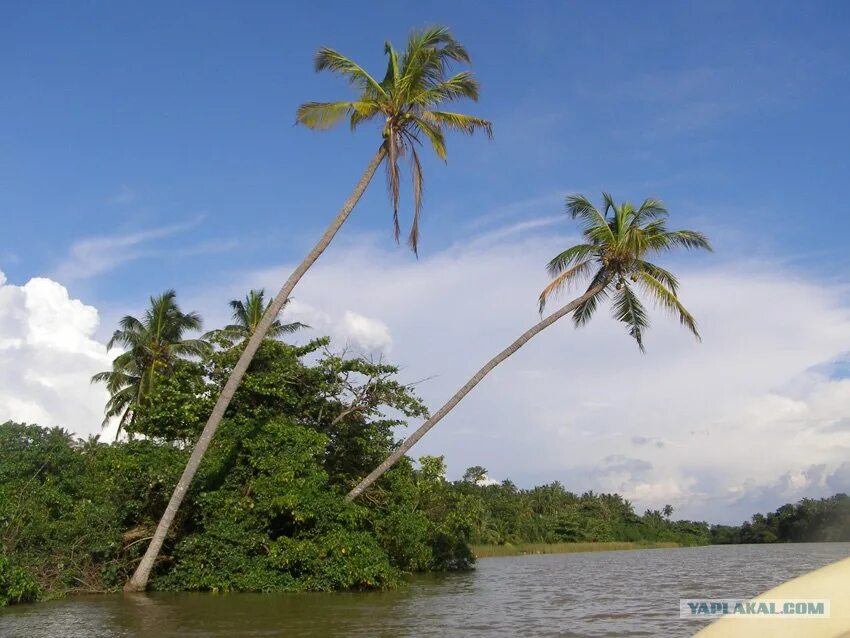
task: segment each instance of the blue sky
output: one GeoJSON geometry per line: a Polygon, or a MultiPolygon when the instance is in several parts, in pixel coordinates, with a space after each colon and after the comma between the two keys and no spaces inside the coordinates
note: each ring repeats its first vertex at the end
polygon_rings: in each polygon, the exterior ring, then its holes
{"type": "MultiPolygon", "coordinates": [[[[377,178],[329,254],[327,272],[294,296],[311,306],[312,319],[332,332],[350,311],[384,324],[365,346],[386,345],[412,375],[444,374],[445,384],[422,389],[430,403],[437,403],[479,356],[501,345],[526,319],[498,331],[498,297],[462,318],[492,321],[491,339],[479,349],[458,355],[456,378],[402,342],[417,309],[404,317],[370,308],[376,280],[352,278],[362,300],[346,303],[318,288],[338,266],[343,273],[379,262],[423,281],[443,263],[475,266],[497,256],[526,255],[531,245],[540,270],[524,297],[506,300],[531,321],[552,233],[570,234],[571,226],[557,222],[564,193],[610,190],[620,199],[662,197],[673,214],[674,224],[706,230],[718,251],[711,257],[688,257],[689,268],[715,268],[733,280],[742,267],[758,282],[795,281],[836,319],[807,329],[836,339],[799,346],[807,352],[768,388],[753,389],[753,398],[793,383],[811,367],[821,370],[848,348],[843,335],[850,189],[848,178],[850,5],[843,2],[622,2],[588,3],[546,2],[286,3],[5,3],[0,27],[0,217],[3,221],[0,266],[11,288],[37,277],[48,277],[100,314],[99,328],[82,321],[80,331],[101,342],[120,313],[140,310],[147,296],[171,287],[210,317],[242,284],[275,286],[275,276],[303,255],[345,198],[380,140],[375,128],[318,133],[294,126],[294,110],[302,101],[346,98],[350,90],[340,79],[312,71],[312,56],[319,45],[333,46],[381,75],[386,38],[401,46],[411,28],[445,23],[469,49],[482,86],[480,103],[463,105],[465,111],[493,119],[495,138],[450,138],[448,167],[430,156],[426,161],[426,192],[421,261],[391,242],[390,212],[381,178],[377,178]]],[[[552,463],[537,472],[498,453],[504,439],[476,461],[461,454],[466,442],[445,434],[423,451],[444,451],[456,473],[471,460],[530,482],[583,474],[552,463]]],[[[838,461],[814,453],[769,471],[796,476],[810,466],[824,465],[820,486],[827,486],[838,461]]],[[[716,477],[704,479],[692,477],[711,498],[723,499],[716,477]]],[[[762,311],[779,326],[784,306],[762,311]]],[[[753,479],[767,491],[773,483],[741,473],[739,485],[753,479]]],[[[469,427],[493,414],[468,412],[469,427]]],[[[629,465],[613,457],[613,473],[629,465]]],[[[728,311],[739,301],[733,285],[728,311]]],[[[647,485],[663,484],[667,469],[647,485]]],[[[343,336],[357,336],[351,321],[343,336]]]]}
{"type": "MultiPolygon", "coordinates": [[[[277,3],[189,3],[176,10],[171,3],[23,3],[7,5],[0,47],[4,91],[0,103],[1,174],[0,209],[8,220],[0,263],[11,280],[53,271],[77,238],[131,232],[199,220],[190,230],[154,242],[167,258],[129,264],[71,289],[92,301],[131,299],[170,286],[192,285],[220,270],[299,256],[344,197],[377,141],[376,131],[314,133],[292,125],[299,102],[348,96],[341,80],[312,72],[311,57],[318,45],[332,45],[381,72],[385,38],[401,44],[412,26],[447,23],[469,48],[483,89],[481,102],[466,109],[493,119],[496,139],[451,139],[449,167],[428,161],[424,252],[432,252],[467,236],[466,224],[484,212],[551,193],[608,189],[623,198],[663,197],[681,221],[727,228],[730,250],[774,251],[828,273],[848,264],[845,247],[848,158],[850,94],[847,64],[850,9],[845,3],[534,3],[533,10],[512,2],[480,3],[343,3],[308,9],[277,3]]],[[[390,232],[382,189],[374,187],[353,221],[353,230],[390,232]]]]}

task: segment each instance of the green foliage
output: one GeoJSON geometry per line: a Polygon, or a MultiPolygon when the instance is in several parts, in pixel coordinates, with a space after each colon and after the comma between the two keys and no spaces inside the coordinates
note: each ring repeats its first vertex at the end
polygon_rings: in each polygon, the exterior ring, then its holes
{"type": "Polygon", "coordinates": [[[843,542],[850,541],[850,496],[840,493],[830,497],[819,499],[803,499],[795,504],[785,504],[773,512],[766,515],[756,514],[748,521],[739,526],[715,525],[711,527],[711,538],[713,543],[720,544],[789,542],[843,542]]]}
{"type": "Polygon", "coordinates": [[[40,592],[38,585],[30,574],[25,570],[12,564],[7,557],[0,555],[0,607],[20,603],[32,602],[38,599],[40,592]]]}
{"type": "Polygon", "coordinates": [[[401,55],[388,41],[384,48],[387,59],[387,70],[380,82],[352,60],[332,49],[324,47],[317,52],[315,60],[316,71],[328,70],[348,80],[358,93],[355,101],[309,102],[301,105],[296,112],[296,122],[317,130],[328,129],[348,118],[352,131],[365,121],[376,120],[380,122],[388,186],[394,209],[393,221],[395,238],[399,239],[400,158],[409,157],[412,181],[413,215],[408,242],[414,253],[418,250],[419,222],[422,205],[423,173],[417,149],[426,140],[440,159],[447,160],[445,134],[450,131],[471,135],[478,129],[492,137],[491,122],[478,117],[442,110],[442,106],[461,99],[478,100],[478,83],[469,71],[449,74],[452,64],[471,62],[466,50],[445,27],[430,27],[411,34],[401,55]]]}
{"type": "MultiPolygon", "coordinates": [[[[616,494],[597,494],[590,492],[578,495],[568,491],[558,482],[525,490],[519,489],[509,480],[497,485],[485,485],[481,480],[486,474],[486,469],[476,465],[466,471],[463,479],[450,485],[453,491],[464,495],[467,500],[466,511],[470,517],[471,544],[568,543],[605,542],[669,542],[685,545],[707,544],[709,540],[709,526],[704,522],[670,521],[668,515],[658,511],[648,511],[642,516],[636,515],[631,504],[616,494]]],[[[672,508],[663,510],[672,514],[672,508]]]]}
{"type": "Polygon", "coordinates": [[[646,199],[639,208],[628,202],[617,204],[609,194],[603,193],[603,211],[598,210],[584,195],[574,195],[567,198],[567,213],[581,222],[584,242],[571,247],[551,259],[546,268],[552,280],[539,295],[539,309],[542,314],[548,300],[561,290],[589,278],[588,293],[595,289],[595,293],[573,312],[574,323],[578,326],[588,323],[601,301],[613,296],[612,313],[615,319],[625,324],[640,349],[644,352],[643,333],[649,326],[649,316],[637,292],[641,292],[677,319],[699,339],[696,321],[678,299],[678,282],[673,274],[645,260],[649,256],[676,248],[712,250],[708,241],[700,232],[686,230],[669,230],[666,225],[667,211],[660,200],[646,199]]]}
{"type": "MultiPolygon", "coordinates": [[[[265,313],[273,301],[265,302],[265,293],[263,289],[249,291],[248,295],[243,300],[232,300],[229,304],[233,312],[232,317],[234,323],[226,326],[222,329],[208,334],[207,338],[223,337],[234,342],[250,338],[257,329],[265,313]]],[[[275,319],[266,332],[266,338],[274,338],[293,333],[303,328],[309,328],[305,324],[298,322],[283,324],[279,319],[275,319]]],[[[288,299],[284,302],[284,307],[290,303],[288,299]]]]}
{"type": "Polygon", "coordinates": [[[106,405],[104,425],[113,417],[118,418],[118,432],[129,430],[139,412],[150,406],[150,395],[157,387],[160,380],[172,374],[175,363],[187,357],[207,355],[210,345],[204,340],[183,338],[186,332],[201,329],[201,318],[196,312],[183,313],[177,303],[175,290],[168,290],[157,297],[150,297],[150,305],[141,319],[128,315],[119,320],[119,326],[106,346],[108,350],[117,345],[126,349],[114,359],[112,369],[93,375],[92,382],[104,382],[111,396],[106,405]]]}
{"type": "Polygon", "coordinates": [[[0,424],[0,492],[0,554],[7,556],[33,576],[43,591],[58,594],[73,590],[101,591],[119,586],[128,575],[141,546],[138,540],[149,536],[158,514],[164,506],[186,456],[183,450],[146,441],[136,441],[118,445],[102,445],[95,437],[86,442],[75,442],[65,431],[12,423],[0,424]]]}
{"type": "MultiPolygon", "coordinates": [[[[424,406],[398,378],[395,366],[332,353],[325,338],[298,348],[269,338],[263,342],[195,479],[154,570],[151,584],[156,589],[214,591],[321,591],[396,587],[405,571],[464,568],[472,564],[463,499],[450,493],[441,460],[424,461],[421,471],[407,466],[389,474],[395,484],[385,500],[364,505],[345,502],[344,495],[353,483],[396,445],[392,430],[407,418],[426,415],[424,406]]],[[[0,552],[15,563],[13,603],[25,593],[21,574],[28,574],[46,596],[75,591],[113,591],[121,586],[138,562],[185,464],[191,442],[198,436],[215,395],[237,360],[242,346],[220,332],[212,337],[215,346],[194,360],[176,359],[158,379],[126,428],[135,439],[103,445],[97,437],[75,442],[64,430],[10,423],[0,425],[0,552]]]]}

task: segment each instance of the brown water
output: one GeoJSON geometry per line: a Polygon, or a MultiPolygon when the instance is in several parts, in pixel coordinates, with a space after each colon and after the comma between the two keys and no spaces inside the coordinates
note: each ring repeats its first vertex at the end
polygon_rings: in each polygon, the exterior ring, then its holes
{"type": "Polygon", "coordinates": [[[736,546],[544,555],[483,559],[472,573],[412,578],[407,590],[389,593],[268,595],[252,594],[177,594],[81,596],[43,604],[13,607],[0,611],[0,636],[28,638],[125,638],[265,637],[404,636],[448,638],[454,636],[671,637],[690,636],[703,626],[700,622],[678,619],[679,598],[732,598],[753,596],[783,581],[850,555],[850,543],[736,546]]]}

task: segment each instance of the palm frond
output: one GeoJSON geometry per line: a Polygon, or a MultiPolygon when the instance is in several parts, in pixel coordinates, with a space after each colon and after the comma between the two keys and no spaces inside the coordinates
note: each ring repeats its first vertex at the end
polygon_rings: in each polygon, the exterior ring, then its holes
{"type": "Polygon", "coordinates": [[[366,93],[378,96],[387,97],[386,93],[381,85],[359,65],[349,58],[338,52],[327,47],[321,47],[315,55],[314,66],[316,72],[327,70],[340,74],[347,78],[352,84],[366,93]]]}
{"type": "Polygon", "coordinates": [[[421,131],[429,141],[435,153],[441,160],[446,161],[447,157],[445,142],[445,138],[443,133],[439,126],[418,116],[412,116],[412,120],[415,130],[421,131]]]}
{"type": "Polygon", "coordinates": [[[612,314],[615,319],[626,324],[629,328],[629,333],[636,341],[641,352],[645,352],[643,341],[643,332],[649,325],[649,320],[645,309],[636,295],[628,284],[622,283],[622,287],[615,293],[615,297],[612,307],[612,314]]]}
{"type": "Polygon", "coordinates": [[[679,319],[681,324],[690,330],[699,342],[701,339],[695,319],[690,313],[681,303],[675,293],[668,288],[660,281],[645,271],[638,273],[638,280],[645,292],[651,296],[655,301],[657,305],[679,319]]]}
{"type": "Polygon", "coordinates": [[[546,269],[550,277],[555,277],[578,262],[588,259],[598,252],[599,247],[592,244],[579,244],[569,248],[558,255],[548,262],[546,269]]]}
{"type": "Polygon", "coordinates": [[[408,101],[417,93],[434,86],[443,81],[446,73],[451,62],[470,62],[469,56],[465,48],[453,38],[449,30],[444,27],[431,27],[424,30],[412,32],[408,40],[407,46],[401,62],[401,75],[395,87],[400,99],[408,101]]]}
{"type": "MultiPolygon", "coordinates": [[[[600,292],[581,304],[573,313],[573,320],[576,327],[584,325],[591,319],[597,308],[600,301],[607,299],[609,286],[605,286],[600,292]]],[[[586,291],[587,292],[598,286],[603,284],[609,276],[604,268],[600,268],[594,275],[586,291]]]]}
{"type": "Polygon", "coordinates": [[[419,225],[422,206],[423,182],[423,174],[421,164],[415,148],[411,147],[411,165],[412,185],[414,204],[414,213],[408,240],[408,244],[418,258],[419,225]]]}
{"type": "Polygon", "coordinates": [[[303,329],[311,329],[310,325],[300,322],[283,323],[275,322],[269,332],[270,336],[279,336],[283,334],[291,334],[303,329]]]}
{"type": "Polygon", "coordinates": [[[206,341],[202,339],[190,339],[188,340],[183,340],[171,346],[172,351],[175,355],[182,356],[202,356],[210,351],[211,345],[206,341]]]}
{"type": "Polygon", "coordinates": [[[635,216],[637,222],[641,222],[645,219],[664,217],[668,216],[668,211],[661,200],[653,198],[646,198],[638,209],[635,216]]]}
{"type": "Polygon", "coordinates": [[[477,101],[479,96],[479,83],[469,71],[463,71],[424,90],[412,97],[411,102],[416,105],[426,107],[465,98],[477,101]]]}
{"type": "Polygon", "coordinates": [[[478,129],[483,129],[488,138],[492,139],[493,134],[491,122],[485,119],[458,113],[439,111],[426,111],[421,114],[422,119],[429,120],[436,124],[445,128],[466,134],[471,135],[478,129]]]}
{"type": "Polygon", "coordinates": [[[397,53],[390,42],[388,40],[385,44],[385,53],[388,58],[388,64],[384,79],[381,83],[382,88],[388,93],[394,85],[398,83],[400,76],[400,68],[397,53]]]}
{"type": "Polygon", "coordinates": [[[701,232],[689,230],[678,230],[674,231],[669,231],[664,235],[664,239],[666,240],[670,247],[678,246],[688,249],[700,249],[709,251],[713,250],[707,237],[701,232]]]}
{"type": "Polygon", "coordinates": [[[353,115],[356,112],[354,108],[354,102],[311,102],[305,103],[299,106],[296,112],[296,121],[301,124],[313,129],[320,130],[325,130],[331,128],[340,122],[344,117],[353,115]]]}
{"type": "Polygon", "coordinates": [[[637,270],[641,270],[656,279],[669,289],[674,295],[677,294],[679,284],[677,278],[670,272],[652,263],[641,260],[637,260],[635,263],[637,270]]]}
{"type": "Polygon", "coordinates": [[[594,242],[600,243],[604,242],[615,243],[615,237],[604,215],[598,211],[588,198],[582,195],[571,195],[566,198],[567,212],[572,218],[580,221],[582,225],[585,236],[594,242]]]}
{"type": "Polygon", "coordinates": [[[587,260],[578,263],[570,268],[564,270],[551,281],[543,290],[540,294],[538,300],[538,309],[540,314],[543,314],[548,298],[558,293],[565,287],[572,283],[578,278],[586,274],[592,265],[591,261],[587,260]]]}
{"type": "Polygon", "coordinates": [[[387,148],[387,159],[385,163],[387,179],[387,188],[390,195],[393,209],[393,235],[396,242],[399,242],[400,232],[400,226],[398,212],[398,208],[400,196],[400,176],[398,162],[399,153],[404,149],[399,143],[397,134],[393,132],[385,141],[387,148]]]}

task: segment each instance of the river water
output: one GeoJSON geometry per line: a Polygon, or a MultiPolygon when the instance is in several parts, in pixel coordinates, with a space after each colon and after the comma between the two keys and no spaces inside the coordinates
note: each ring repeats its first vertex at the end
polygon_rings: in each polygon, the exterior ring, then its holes
{"type": "Polygon", "coordinates": [[[295,594],[174,594],[81,596],[48,603],[13,607],[0,611],[0,636],[31,638],[150,638],[336,636],[356,637],[395,636],[437,637],[468,636],[654,637],[665,638],[690,636],[703,626],[702,622],[678,619],[679,598],[733,598],[753,596],[788,579],[850,555],[850,543],[725,546],[493,558],[480,560],[476,570],[471,573],[413,577],[405,590],[386,593],[295,594]]]}

